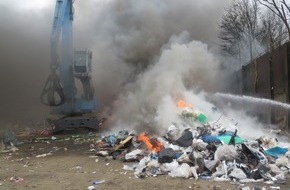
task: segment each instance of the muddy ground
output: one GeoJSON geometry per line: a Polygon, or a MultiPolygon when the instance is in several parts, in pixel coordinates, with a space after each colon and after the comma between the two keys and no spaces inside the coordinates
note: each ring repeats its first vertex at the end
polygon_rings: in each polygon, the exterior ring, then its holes
{"type": "MultiPolygon", "coordinates": [[[[97,157],[90,150],[90,144],[99,137],[93,138],[86,136],[66,135],[56,136],[58,140],[52,141],[50,137],[38,136],[45,139],[39,139],[35,141],[38,137],[29,135],[21,135],[17,137],[26,143],[17,147],[20,149],[14,152],[0,154],[0,189],[7,190],[29,189],[44,190],[85,190],[95,181],[105,180],[104,183],[96,185],[95,189],[111,190],[112,189],[124,190],[129,189],[208,189],[240,189],[247,186],[252,187],[265,187],[269,190],[271,185],[263,183],[255,183],[241,184],[230,182],[215,182],[207,180],[201,180],[197,181],[193,179],[172,178],[166,175],[141,179],[135,178],[132,171],[126,171],[122,169],[124,164],[129,164],[118,160],[114,160],[103,157],[97,157]],[[44,155],[50,152],[52,155],[44,155]]],[[[286,184],[273,185],[287,190],[290,189],[290,179],[288,179],[286,184]]]]}

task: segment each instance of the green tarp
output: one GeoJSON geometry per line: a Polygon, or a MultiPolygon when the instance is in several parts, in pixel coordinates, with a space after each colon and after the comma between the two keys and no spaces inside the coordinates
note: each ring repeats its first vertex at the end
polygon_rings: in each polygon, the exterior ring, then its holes
{"type": "MultiPolygon", "coordinates": [[[[220,135],[222,136],[217,136],[217,140],[218,139],[224,143],[225,144],[229,144],[231,137],[230,135],[220,135]]],[[[238,136],[237,136],[233,139],[235,140],[235,144],[243,144],[241,143],[246,142],[238,136]]]]}

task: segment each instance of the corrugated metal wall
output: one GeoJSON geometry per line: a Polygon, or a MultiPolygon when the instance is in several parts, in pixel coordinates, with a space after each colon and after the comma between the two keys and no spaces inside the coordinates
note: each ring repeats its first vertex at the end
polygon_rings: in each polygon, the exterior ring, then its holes
{"type": "MultiPolygon", "coordinates": [[[[290,59],[290,46],[289,42],[274,51],[266,53],[250,63],[242,67],[241,71],[238,71],[237,74],[242,71],[242,94],[252,96],[270,99],[286,103],[289,103],[289,87],[290,59]]],[[[288,122],[290,117],[289,111],[280,107],[273,107],[264,109],[270,111],[265,111],[261,114],[256,114],[263,120],[267,120],[267,117],[274,124],[278,125],[282,129],[290,129],[288,122]]],[[[238,93],[237,91],[234,93],[238,93]]]]}

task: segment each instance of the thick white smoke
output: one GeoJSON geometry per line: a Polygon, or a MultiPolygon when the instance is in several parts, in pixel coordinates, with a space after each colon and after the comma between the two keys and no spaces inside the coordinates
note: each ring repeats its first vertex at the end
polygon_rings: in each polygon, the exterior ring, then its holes
{"type": "Polygon", "coordinates": [[[155,62],[142,73],[138,75],[136,82],[132,83],[127,86],[127,90],[121,95],[114,104],[113,111],[111,118],[114,124],[119,125],[129,124],[131,127],[134,122],[134,127],[143,129],[149,125],[154,128],[159,127],[166,127],[178,119],[178,111],[176,106],[176,102],[181,99],[185,99],[191,102],[195,105],[201,106],[202,109],[207,109],[208,106],[204,106],[205,101],[194,96],[194,92],[187,92],[193,89],[211,89],[215,86],[219,70],[219,63],[215,58],[213,54],[209,52],[207,45],[201,42],[195,41],[191,41],[188,32],[182,32],[180,35],[171,37],[167,45],[166,43],[161,50],[160,56],[155,59],[155,62]]]}
{"type": "Polygon", "coordinates": [[[94,64],[94,83],[96,88],[100,109],[109,105],[119,92],[123,90],[125,84],[135,82],[137,76],[153,64],[156,63],[155,59],[159,57],[163,48],[174,35],[178,35],[184,31],[187,31],[192,39],[206,43],[211,49],[217,45],[218,20],[222,14],[223,9],[228,1],[226,0],[217,1],[211,0],[206,1],[170,0],[166,1],[160,0],[139,0],[139,1],[125,0],[96,1],[89,0],[87,1],[76,1],[75,6],[75,35],[78,46],[88,47],[93,50],[94,64]]]}

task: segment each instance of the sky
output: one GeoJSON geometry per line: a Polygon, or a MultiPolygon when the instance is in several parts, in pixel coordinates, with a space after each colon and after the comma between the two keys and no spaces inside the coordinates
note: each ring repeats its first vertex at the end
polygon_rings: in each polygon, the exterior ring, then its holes
{"type": "Polygon", "coordinates": [[[20,0],[2,0],[0,3],[0,5],[10,5],[8,6],[13,7],[21,9],[41,9],[52,5],[54,1],[50,0],[24,0],[26,1],[20,0]]]}

